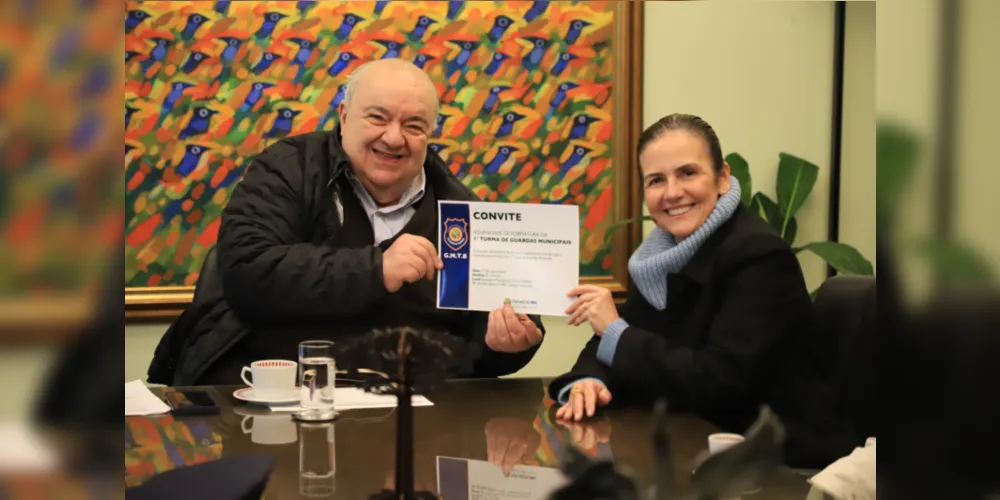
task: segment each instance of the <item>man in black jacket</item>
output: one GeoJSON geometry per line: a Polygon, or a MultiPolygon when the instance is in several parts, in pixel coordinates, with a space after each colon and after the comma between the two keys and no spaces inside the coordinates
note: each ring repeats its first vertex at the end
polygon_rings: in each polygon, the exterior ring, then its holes
{"type": "Polygon", "coordinates": [[[425,73],[411,63],[390,58],[362,65],[353,72],[339,111],[340,122],[335,130],[290,137],[267,148],[252,161],[223,212],[216,251],[219,278],[200,284],[196,299],[162,339],[149,370],[149,381],[176,385],[239,383],[240,368],[254,360],[270,358],[295,359],[298,342],[311,339],[347,339],[381,327],[404,326],[441,330],[467,338],[475,358],[473,370],[463,376],[488,377],[512,373],[529,363],[543,338],[540,319],[516,313],[508,304],[488,313],[437,309],[434,278],[443,265],[437,254],[437,200],[477,200],[426,146],[438,114],[437,91],[425,73]]]}

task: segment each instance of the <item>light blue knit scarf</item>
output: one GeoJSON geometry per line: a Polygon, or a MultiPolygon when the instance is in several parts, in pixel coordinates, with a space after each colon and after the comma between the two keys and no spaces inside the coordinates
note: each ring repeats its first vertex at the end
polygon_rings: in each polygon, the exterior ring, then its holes
{"type": "Polygon", "coordinates": [[[667,301],[667,274],[679,272],[689,261],[700,247],[714,232],[719,226],[728,221],[740,203],[741,192],[738,180],[730,176],[731,189],[719,198],[712,212],[703,224],[678,244],[672,234],[666,232],[657,227],[644,240],[640,246],[629,259],[628,267],[630,275],[635,282],[637,287],[645,299],[658,310],[665,310],[667,301]]]}

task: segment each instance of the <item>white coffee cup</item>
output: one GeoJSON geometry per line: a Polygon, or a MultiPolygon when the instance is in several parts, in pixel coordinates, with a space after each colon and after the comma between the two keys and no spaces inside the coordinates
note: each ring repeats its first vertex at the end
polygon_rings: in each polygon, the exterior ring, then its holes
{"type": "Polygon", "coordinates": [[[260,360],[253,362],[249,367],[243,366],[241,373],[241,378],[247,385],[251,387],[253,396],[263,398],[282,397],[287,396],[294,391],[297,372],[297,362],[288,360],[260,360]],[[252,375],[252,381],[247,379],[247,371],[252,375]]]}
{"type": "Polygon", "coordinates": [[[745,436],[735,433],[713,433],[708,436],[708,445],[710,454],[715,454],[725,450],[745,440],[745,436]]]}
{"type": "Polygon", "coordinates": [[[252,443],[270,445],[285,444],[297,441],[297,427],[289,414],[280,414],[278,415],[267,415],[245,416],[241,422],[241,427],[244,434],[251,434],[252,443]],[[251,425],[248,427],[248,420],[251,425]]]}

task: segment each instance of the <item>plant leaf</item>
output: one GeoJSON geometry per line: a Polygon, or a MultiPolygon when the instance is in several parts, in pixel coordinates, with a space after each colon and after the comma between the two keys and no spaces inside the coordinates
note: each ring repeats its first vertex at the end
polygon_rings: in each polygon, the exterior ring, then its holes
{"type": "Polygon", "coordinates": [[[738,153],[731,153],[725,157],[726,163],[730,166],[731,174],[737,179],[740,184],[741,194],[741,201],[746,206],[750,206],[752,195],[752,179],[747,161],[738,153]]]}
{"type": "Polygon", "coordinates": [[[899,124],[883,121],[878,124],[876,142],[876,173],[877,191],[876,198],[877,212],[880,218],[889,217],[886,222],[892,223],[892,215],[898,206],[900,196],[907,186],[911,178],[920,154],[919,140],[916,134],[899,124]]]}
{"type": "MultiPolygon", "coordinates": [[[[783,222],[780,212],[776,203],[765,194],[761,192],[753,194],[751,202],[751,210],[758,214],[764,220],[780,235],[781,233],[781,226],[783,222]]],[[[790,226],[794,226],[793,222],[790,226]]]]}
{"type": "Polygon", "coordinates": [[[780,158],[777,177],[777,204],[782,218],[779,233],[785,235],[787,226],[796,213],[810,194],[818,176],[818,167],[810,162],[786,153],[780,153],[780,158]]]}
{"type": "Polygon", "coordinates": [[[790,245],[793,245],[797,232],[797,225],[796,218],[792,217],[788,222],[785,228],[785,232],[782,236],[785,241],[790,245]]]}
{"type": "Polygon", "coordinates": [[[914,246],[919,255],[927,259],[933,272],[953,283],[974,284],[989,284],[993,282],[995,276],[993,270],[986,260],[977,252],[970,247],[958,242],[939,239],[929,239],[922,242],[917,242],[914,246]]]}
{"type": "Polygon", "coordinates": [[[822,258],[830,265],[840,273],[847,274],[874,275],[874,271],[871,262],[864,257],[858,250],[851,246],[846,244],[834,242],[813,242],[805,245],[803,248],[812,252],[822,258]]]}
{"type": "Polygon", "coordinates": [[[613,223],[607,228],[605,232],[604,245],[609,244],[614,232],[620,228],[636,222],[648,221],[652,221],[652,216],[645,215],[640,217],[621,220],[613,223]]]}

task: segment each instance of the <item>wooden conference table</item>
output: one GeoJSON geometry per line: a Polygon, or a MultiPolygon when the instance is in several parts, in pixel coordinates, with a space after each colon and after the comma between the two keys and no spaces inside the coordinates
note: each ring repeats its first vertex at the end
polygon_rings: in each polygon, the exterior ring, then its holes
{"type": "MultiPolygon", "coordinates": [[[[277,458],[265,495],[267,499],[315,498],[362,499],[393,485],[394,467],[395,409],[369,409],[342,412],[336,421],[325,424],[299,424],[286,413],[272,413],[267,409],[248,406],[232,396],[235,387],[210,387],[222,410],[218,415],[176,417],[169,415],[126,418],[125,477],[126,487],[140,484],[154,475],[178,467],[231,456],[268,454],[277,458]]],[[[572,442],[591,456],[612,457],[645,487],[653,483],[653,459],[651,441],[653,418],[648,412],[625,409],[612,410],[593,422],[568,426],[553,422],[552,401],[545,396],[546,379],[500,379],[450,382],[426,395],[434,405],[414,408],[415,483],[418,489],[437,492],[436,456],[488,461],[510,468],[514,463],[556,468],[564,446],[572,442]]],[[[687,490],[695,460],[707,448],[707,435],[716,430],[707,422],[689,415],[671,415],[669,425],[672,460],[675,471],[673,482],[679,493],[687,490]]],[[[811,489],[805,478],[789,470],[779,470],[765,481],[760,490],[742,497],[746,499],[805,499],[811,489]]]]}

